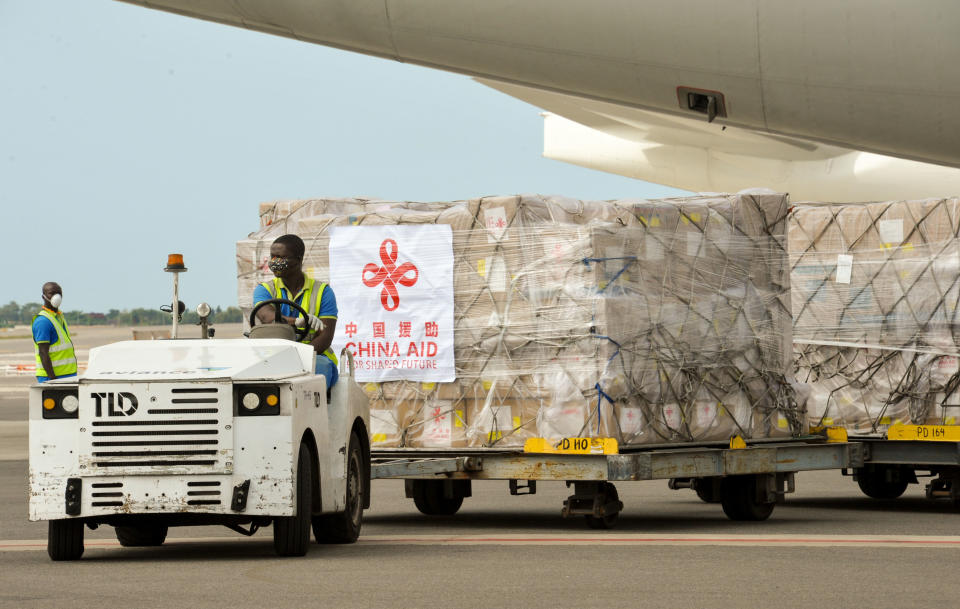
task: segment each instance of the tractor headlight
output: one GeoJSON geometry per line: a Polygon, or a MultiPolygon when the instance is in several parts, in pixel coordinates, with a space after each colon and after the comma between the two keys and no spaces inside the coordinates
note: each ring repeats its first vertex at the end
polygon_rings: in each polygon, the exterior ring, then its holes
{"type": "Polygon", "coordinates": [[[234,394],[235,410],[238,416],[267,416],[280,414],[280,387],[275,385],[239,385],[234,387],[234,394]]]}
{"type": "Polygon", "coordinates": [[[243,394],[241,401],[242,406],[248,410],[255,410],[260,404],[260,396],[255,392],[251,391],[243,394]]]}
{"type": "Polygon", "coordinates": [[[63,397],[61,404],[62,409],[68,413],[73,413],[77,412],[79,405],[79,400],[77,395],[70,394],[63,397]]]}
{"type": "Polygon", "coordinates": [[[44,389],[42,392],[41,405],[42,403],[42,419],[74,419],[78,418],[79,399],[77,386],[59,389],[44,389]]]}

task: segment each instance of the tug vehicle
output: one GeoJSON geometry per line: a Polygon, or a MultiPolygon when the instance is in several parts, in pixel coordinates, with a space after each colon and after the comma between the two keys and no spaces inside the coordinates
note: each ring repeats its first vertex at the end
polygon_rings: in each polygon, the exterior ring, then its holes
{"type": "MultiPolygon", "coordinates": [[[[249,338],[212,339],[207,328],[208,304],[198,306],[202,329],[199,339],[177,338],[177,322],[181,311],[174,274],[173,331],[170,340],[125,341],[92,349],[84,375],[31,386],[29,400],[29,516],[31,521],[48,521],[48,555],[54,561],[79,559],[84,552],[84,529],[112,525],[122,546],[159,546],[173,526],[223,525],[247,536],[270,524],[278,556],[302,556],[308,551],[311,528],[318,543],[352,543],[360,533],[363,511],[370,504],[370,458],[367,399],[355,381],[351,353],[342,354],[340,380],[330,389],[323,375],[314,374],[314,348],[299,342],[310,328],[295,328],[279,319],[280,303],[303,311],[292,301],[276,299],[260,303],[251,314],[249,338]],[[256,325],[256,310],[276,304],[276,323],[256,325]]],[[[174,273],[185,271],[181,261],[173,263],[174,273]]]]}

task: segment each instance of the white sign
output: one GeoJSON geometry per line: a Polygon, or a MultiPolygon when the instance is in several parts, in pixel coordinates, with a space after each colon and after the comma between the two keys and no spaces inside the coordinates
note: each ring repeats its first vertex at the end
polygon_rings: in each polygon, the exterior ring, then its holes
{"type": "Polygon", "coordinates": [[[955,374],[960,371],[960,362],[957,357],[949,356],[944,356],[938,359],[937,365],[940,370],[950,374],[955,374]]]}
{"type": "Polygon", "coordinates": [[[836,276],[835,279],[836,283],[849,284],[851,280],[853,261],[853,256],[851,255],[839,254],[837,258],[836,276]]]}
{"type": "Polygon", "coordinates": [[[506,231],[508,223],[505,209],[501,206],[496,208],[489,208],[484,210],[484,216],[485,226],[488,232],[488,242],[492,243],[496,243],[500,241],[506,231]]]}
{"type": "Polygon", "coordinates": [[[452,229],[449,225],[337,226],[330,229],[330,284],[336,296],[339,314],[333,349],[337,355],[345,347],[354,355],[357,381],[413,380],[437,382],[455,381],[452,229]]]}
{"type": "Polygon", "coordinates": [[[641,408],[635,407],[624,407],[620,409],[619,423],[621,432],[624,437],[629,437],[639,434],[644,431],[643,418],[643,412],[641,408]]]}
{"type": "Polygon", "coordinates": [[[880,220],[878,225],[881,241],[886,244],[899,244],[903,242],[903,219],[892,219],[890,220],[880,220]]]}
{"type": "Polygon", "coordinates": [[[503,293],[507,291],[507,270],[503,256],[499,254],[485,259],[485,265],[487,281],[488,286],[491,292],[498,293],[503,293]]]}
{"type": "Polygon", "coordinates": [[[452,409],[452,401],[438,401],[423,410],[423,429],[420,440],[427,446],[450,447],[452,442],[453,434],[453,429],[455,414],[452,409]]]}
{"type": "Polygon", "coordinates": [[[665,404],[662,409],[664,421],[669,429],[678,429],[681,425],[682,420],[680,407],[676,404],[665,404]]]}

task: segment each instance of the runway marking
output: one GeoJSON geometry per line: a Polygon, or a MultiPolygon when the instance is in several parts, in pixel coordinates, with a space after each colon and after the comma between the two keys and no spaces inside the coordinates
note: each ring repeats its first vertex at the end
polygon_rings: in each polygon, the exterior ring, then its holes
{"type": "Polygon", "coordinates": [[[668,535],[636,534],[626,535],[613,534],[609,535],[569,535],[561,537],[544,535],[504,536],[368,536],[361,539],[364,543],[395,545],[409,544],[426,545],[664,545],[768,546],[814,546],[833,547],[840,546],[857,547],[960,547],[960,536],[864,536],[818,535],[799,536],[789,535],[668,535]]]}
{"type": "MultiPolygon", "coordinates": [[[[358,545],[428,545],[462,545],[485,546],[520,545],[535,546],[643,546],[738,546],[761,547],[819,547],[902,548],[906,547],[927,548],[960,548],[960,536],[916,536],[894,535],[864,536],[835,535],[689,535],[616,534],[606,535],[572,535],[563,536],[549,535],[507,535],[495,536],[473,535],[425,535],[421,536],[393,535],[361,536],[358,545]]],[[[165,545],[192,545],[218,543],[267,543],[272,540],[266,535],[253,538],[237,537],[217,537],[168,539],[165,545]]],[[[0,552],[41,551],[46,548],[46,540],[0,540],[0,552]]],[[[86,548],[120,548],[119,542],[107,539],[86,541],[86,548]]]]}

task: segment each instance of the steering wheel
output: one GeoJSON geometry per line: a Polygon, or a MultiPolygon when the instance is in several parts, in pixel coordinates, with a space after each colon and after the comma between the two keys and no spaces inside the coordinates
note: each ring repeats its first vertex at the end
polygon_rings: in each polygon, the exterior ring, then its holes
{"type": "MultiPolygon", "coordinates": [[[[307,312],[297,303],[287,299],[276,298],[263,301],[254,306],[251,312],[249,320],[251,328],[255,326],[257,320],[256,313],[263,307],[267,305],[275,305],[275,323],[285,323],[282,318],[280,305],[285,304],[299,312],[304,318],[308,317],[307,312]]],[[[294,327],[296,341],[301,342],[305,339],[310,330],[309,324],[302,327],[294,327]]]]}

